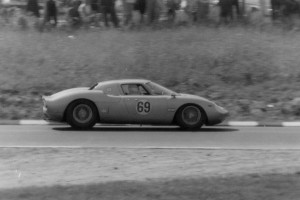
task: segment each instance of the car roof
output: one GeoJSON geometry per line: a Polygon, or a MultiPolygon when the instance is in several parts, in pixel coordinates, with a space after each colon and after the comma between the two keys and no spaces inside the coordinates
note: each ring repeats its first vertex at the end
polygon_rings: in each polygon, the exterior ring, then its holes
{"type": "Polygon", "coordinates": [[[106,81],[98,82],[102,85],[111,84],[124,84],[137,83],[144,84],[150,82],[149,80],[143,79],[122,79],[118,80],[114,80],[106,81]]]}

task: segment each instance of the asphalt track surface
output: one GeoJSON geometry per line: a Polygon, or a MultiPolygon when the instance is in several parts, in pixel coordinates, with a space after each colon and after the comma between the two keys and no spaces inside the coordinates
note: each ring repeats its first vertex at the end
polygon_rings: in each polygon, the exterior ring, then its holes
{"type": "Polygon", "coordinates": [[[204,127],[197,131],[184,131],[176,127],[129,126],[97,126],[91,130],[85,131],[80,131],[74,130],[65,125],[2,125],[0,128],[0,147],[65,147],[70,148],[93,147],[132,148],[193,148],[216,149],[300,149],[300,127],[232,127],[224,126],[204,127]]]}

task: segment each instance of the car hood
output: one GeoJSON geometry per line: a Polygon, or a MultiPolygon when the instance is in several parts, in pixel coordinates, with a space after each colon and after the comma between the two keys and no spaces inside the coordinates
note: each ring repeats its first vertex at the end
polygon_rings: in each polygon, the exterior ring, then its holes
{"type": "Polygon", "coordinates": [[[50,98],[59,98],[64,96],[67,95],[79,92],[80,91],[84,91],[89,90],[89,87],[80,87],[76,88],[73,88],[64,90],[57,93],[51,95],[50,98]]]}
{"type": "Polygon", "coordinates": [[[210,102],[211,102],[211,101],[203,97],[202,97],[195,95],[181,93],[178,95],[182,98],[185,98],[199,100],[210,102]]]}

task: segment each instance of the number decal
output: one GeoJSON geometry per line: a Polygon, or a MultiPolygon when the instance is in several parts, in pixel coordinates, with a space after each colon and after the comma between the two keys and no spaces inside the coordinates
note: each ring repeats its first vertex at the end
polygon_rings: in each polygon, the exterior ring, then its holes
{"type": "Polygon", "coordinates": [[[138,113],[140,113],[144,111],[144,106],[143,108],[144,104],[141,100],[139,103],[138,101],[137,108],[138,113]]]}
{"type": "Polygon", "coordinates": [[[149,102],[145,102],[144,105],[144,111],[147,113],[149,113],[150,109],[150,103],[149,102]]]}
{"type": "Polygon", "coordinates": [[[145,115],[149,113],[151,109],[151,107],[150,102],[149,102],[145,100],[142,100],[138,102],[137,105],[137,109],[136,107],[138,114],[140,114],[145,115]]]}

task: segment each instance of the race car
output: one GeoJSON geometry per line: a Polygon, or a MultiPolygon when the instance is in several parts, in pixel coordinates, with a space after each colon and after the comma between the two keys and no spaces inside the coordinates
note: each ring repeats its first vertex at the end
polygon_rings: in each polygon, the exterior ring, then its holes
{"type": "Polygon", "coordinates": [[[215,103],[202,97],[188,94],[177,93],[158,84],[148,80],[138,79],[128,79],[124,80],[116,80],[99,82],[91,87],[82,87],[64,90],[49,96],[43,96],[43,112],[45,120],[61,122],[66,122],[75,129],[88,129],[93,127],[96,123],[107,124],[111,123],[116,124],[134,124],[157,125],[177,125],[185,129],[198,129],[205,125],[213,125],[221,123],[228,115],[228,111],[215,103]]]}

